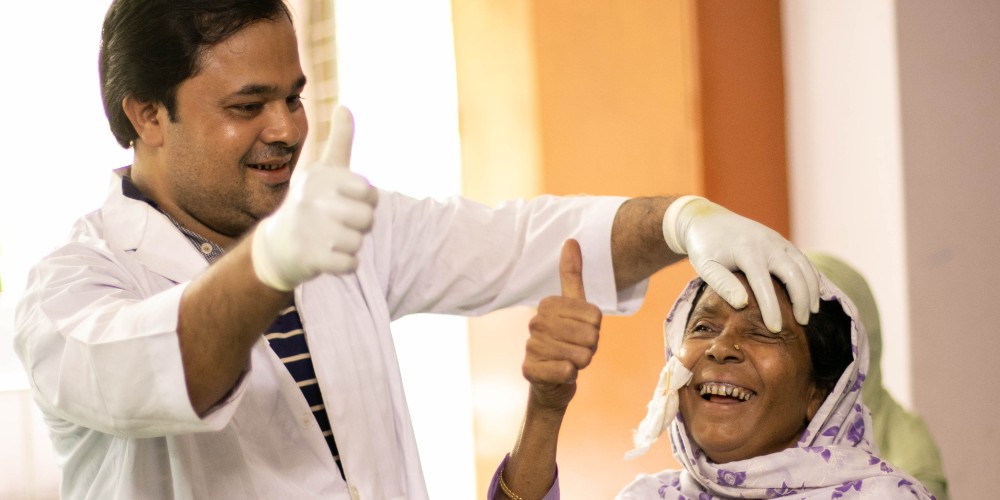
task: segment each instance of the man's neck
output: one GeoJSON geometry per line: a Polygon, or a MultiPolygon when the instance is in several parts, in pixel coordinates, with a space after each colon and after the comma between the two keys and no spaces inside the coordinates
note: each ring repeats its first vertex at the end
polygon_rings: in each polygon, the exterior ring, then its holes
{"type": "Polygon", "coordinates": [[[159,211],[165,214],[179,227],[183,228],[224,249],[228,249],[237,243],[238,239],[223,235],[204,225],[181,207],[169,196],[165,194],[166,190],[157,182],[155,177],[148,175],[140,162],[140,158],[136,154],[135,163],[126,169],[123,175],[129,177],[131,184],[143,195],[144,200],[159,211]]]}

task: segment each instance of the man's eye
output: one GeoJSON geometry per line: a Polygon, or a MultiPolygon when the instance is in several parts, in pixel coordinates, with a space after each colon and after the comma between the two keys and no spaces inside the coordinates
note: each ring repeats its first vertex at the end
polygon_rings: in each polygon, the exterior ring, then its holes
{"type": "Polygon", "coordinates": [[[231,108],[239,112],[246,113],[253,113],[261,110],[264,106],[260,103],[245,103],[241,104],[233,105],[231,108]]]}
{"type": "Polygon", "coordinates": [[[305,99],[301,95],[297,94],[287,98],[286,101],[287,104],[290,109],[297,109],[302,106],[302,101],[305,99]]]}

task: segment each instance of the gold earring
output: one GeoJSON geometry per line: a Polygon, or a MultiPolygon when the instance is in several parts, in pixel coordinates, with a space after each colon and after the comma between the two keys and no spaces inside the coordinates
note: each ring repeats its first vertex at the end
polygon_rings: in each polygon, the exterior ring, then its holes
{"type": "Polygon", "coordinates": [[[738,344],[734,344],[734,346],[733,346],[735,350],[739,351],[740,349],[740,345],[738,344]]]}

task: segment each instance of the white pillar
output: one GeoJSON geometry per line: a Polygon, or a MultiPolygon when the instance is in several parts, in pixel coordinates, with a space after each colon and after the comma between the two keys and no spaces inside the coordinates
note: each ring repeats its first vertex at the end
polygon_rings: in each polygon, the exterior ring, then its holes
{"type": "Polygon", "coordinates": [[[827,1],[786,0],[782,1],[787,82],[793,238],[800,246],[831,251],[854,263],[870,281],[882,312],[884,339],[883,368],[886,386],[900,401],[924,417],[941,450],[951,498],[994,498],[995,472],[1000,466],[996,410],[1000,405],[1000,394],[989,387],[1000,378],[1000,338],[994,326],[1000,279],[1000,140],[996,137],[1000,126],[1000,3],[985,0],[827,1]]]}
{"type": "Polygon", "coordinates": [[[879,306],[883,333],[883,383],[903,405],[911,405],[909,326],[902,182],[901,136],[893,3],[889,0],[811,1],[785,0],[782,5],[788,124],[790,207],[793,240],[801,247],[835,254],[859,269],[868,280],[879,306]]]}

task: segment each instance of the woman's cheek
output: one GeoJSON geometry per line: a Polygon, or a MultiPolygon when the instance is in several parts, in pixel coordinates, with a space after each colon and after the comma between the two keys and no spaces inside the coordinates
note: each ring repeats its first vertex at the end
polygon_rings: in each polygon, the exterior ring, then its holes
{"type": "Polygon", "coordinates": [[[687,370],[692,370],[701,352],[704,351],[704,347],[699,347],[695,345],[685,342],[675,355],[687,370]]]}

